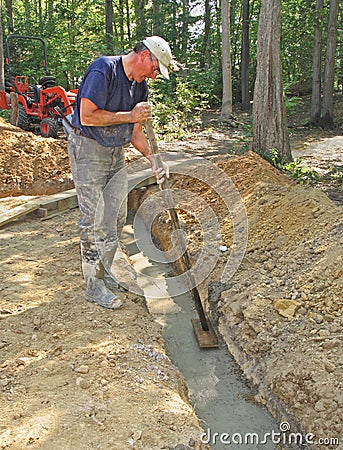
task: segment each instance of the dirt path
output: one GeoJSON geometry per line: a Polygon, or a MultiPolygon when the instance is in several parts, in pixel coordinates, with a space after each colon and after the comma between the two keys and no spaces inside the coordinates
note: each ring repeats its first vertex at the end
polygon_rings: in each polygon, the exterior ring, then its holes
{"type": "Polygon", "coordinates": [[[48,221],[26,220],[2,230],[1,237],[2,268],[1,275],[1,350],[0,381],[1,389],[0,448],[92,449],[165,448],[199,441],[200,431],[198,423],[186,401],[186,388],[180,375],[165,355],[159,327],[150,317],[141,298],[129,294],[125,300],[125,306],[120,311],[112,312],[83,301],[84,287],[80,277],[78,240],[76,227],[78,210],[48,221]]]}
{"type": "MultiPolygon", "coordinates": [[[[83,301],[84,286],[80,276],[79,249],[77,231],[78,210],[74,210],[46,221],[28,217],[3,227],[0,238],[2,257],[0,311],[1,337],[0,385],[1,391],[0,448],[93,449],[157,449],[207,448],[200,440],[201,430],[187,399],[187,391],[183,379],[165,355],[160,328],[147,312],[142,298],[129,293],[125,295],[125,307],[119,311],[111,312],[83,301]]],[[[303,432],[315,432],[318,437],[336,437],[342,435],[342,322],[342,208],[317,189],[299,186],[252,153],[239,157],[231,157],[225,149],[241,145],[241,135],[228,132],[209,137],[205,134],[182,144],[163,143],[163,150],[205,154],[233,180],[243,199],[249,223],[249,240],[246,254],[229,290],[221,294],[211,308],[230,349],[249,377],[261,385],[257,398],[279,412],[303,432]]],[[[65,142],[46,140],[2,126],[1,133],[2,197],[13,190],[14,194],[42,193],[51,174],[57,169],[53,190],[71,187],[65,142]]],[[[203,185],[179,179],[177,183],[209,202],[221,222],[223,243],[230,249],[233,241],[231,220],[221,202],[203,185]]],[[[201,242],[196,226],[185,214],[183,222],[189,232],[191,249],[195,256],[201,242]]],[[[218,263],[209,281],[219,281],[229,253],[218,254],[218,263]]],[[[337,152],[341,154],[341,143],[337,144],[337,152]]]]}

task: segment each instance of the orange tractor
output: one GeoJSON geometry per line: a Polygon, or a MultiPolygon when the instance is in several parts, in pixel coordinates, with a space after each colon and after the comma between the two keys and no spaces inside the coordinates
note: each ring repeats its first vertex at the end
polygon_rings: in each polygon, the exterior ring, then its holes
{"type": "Polygon", "coordinates": [[[61,86],[56,85],[56,81],[55,77],[50,76],[48,67],[45,41],[41,37],[10,35],[6,39],[6,58],[7,78],[5,91],[0,91],[0,109],[11,109],[11,99],[10,92],[17,92],[19,107],[17,125],[24,130],[29,130],[35,127],[40,129],[40,134],[45,137],[57,137],[58,131],[62,126],[62,119],[55,109],[56,105],[65,117],[73,113],[76,100],[77,89],[66,90],[61,86]],[[37,82],[31,85],[27,75],[15,75],[12,69],[10,55],[10,49],[9,42],[14,39],[27,40],[35,40],[40,42],[42,46],[44,72],[44,76],[37,82]]]}

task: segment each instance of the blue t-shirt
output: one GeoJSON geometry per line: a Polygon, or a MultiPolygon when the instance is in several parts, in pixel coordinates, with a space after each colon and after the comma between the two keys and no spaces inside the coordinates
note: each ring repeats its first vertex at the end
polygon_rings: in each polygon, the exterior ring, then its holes
{"type": "Polygon", "coordinates": [[[81,98],[86,98],[93,102],[98,108],[113,112],[124,111],[131,111],[138,102],[147,101],[148,95],[148,89],[146,81],[139,83],[129,80],[126,75],[123,66],[121,56],[104,56],[95,60],[89,67],[86,72],[78,92],[77,99],[77,103],[73,117],[72,124],[88,136],[95,139],[100,144],[107,147],[123,146],[131,141],[134,124],[128,123],[106,126],[87,126],[81,125],[80,118],[80,102],[81,98]]]}

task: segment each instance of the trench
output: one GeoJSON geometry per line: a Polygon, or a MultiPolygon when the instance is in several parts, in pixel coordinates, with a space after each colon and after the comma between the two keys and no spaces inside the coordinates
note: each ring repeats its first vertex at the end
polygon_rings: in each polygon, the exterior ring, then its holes
{"type": "Polygon", "coordinates": [[[179,285],[180,280],[173,276],[173,268],[152,241],[144,223],[138,214],[130,213],[122,234],[122,239],[137,275],[137,284],[143,289],[149,311],[162,326],[166,352],[169,357],[182,374],[188,387],[190,401],[204,431],[201,441],[216,450],[231,448],[260,449],[281,449],[268,433],[281,431],[279,426],[266,407],[254,401],[254,391],[223,342],[218,349],[200,349],[191,324],[191,319],[198,317],[191,297],[184,287],[179,285]]]}

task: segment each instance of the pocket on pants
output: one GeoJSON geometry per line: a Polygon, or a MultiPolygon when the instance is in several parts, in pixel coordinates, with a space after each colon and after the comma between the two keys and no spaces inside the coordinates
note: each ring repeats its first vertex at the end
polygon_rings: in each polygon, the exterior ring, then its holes
{"type": "Polygon", "coordinates": [[[70,159],[75,161],[79,159],[80,157],[80,153],[81,149],[80,140],[76,138],[75,134],[73,133],[71,133],[68,137],[68,151],[70,159]]]}

